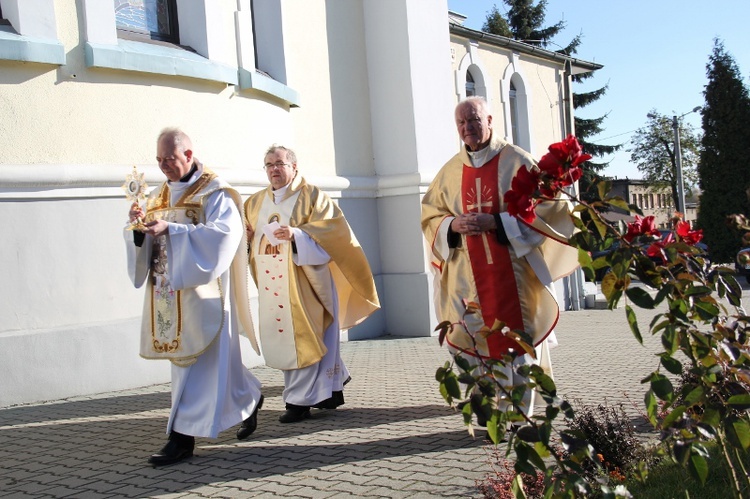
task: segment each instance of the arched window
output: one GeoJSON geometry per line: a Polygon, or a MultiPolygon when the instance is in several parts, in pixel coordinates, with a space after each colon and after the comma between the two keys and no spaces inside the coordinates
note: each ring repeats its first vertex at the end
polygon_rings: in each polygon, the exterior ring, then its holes
{"type": "Polygon", "coordinates": [[[517,90],[512,80],[510,83],[509,97],[510,117],[511,132],[510,136],[512,143],[519,146],[518,123],[518,109],[517,90]]]}
{"type": "Polygon", "coordinates": [[[474,78],[469,70],[467,70],[466,75],[466,97],[472,96],[476,95],[476,91],[474,78]]]}

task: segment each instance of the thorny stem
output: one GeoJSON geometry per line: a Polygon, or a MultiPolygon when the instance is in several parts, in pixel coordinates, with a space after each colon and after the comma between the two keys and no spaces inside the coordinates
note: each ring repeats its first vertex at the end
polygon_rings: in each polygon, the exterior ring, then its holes
{"type": "Polygon", "coordinates": [[[735,467],[725,443],[725,436],[723,431],[718,431],[716,439],[717,443],[731,473],[732,478],[731,483],[732,493],[735,498],[741,498],[740,491],[740,484],[735,467]]]}

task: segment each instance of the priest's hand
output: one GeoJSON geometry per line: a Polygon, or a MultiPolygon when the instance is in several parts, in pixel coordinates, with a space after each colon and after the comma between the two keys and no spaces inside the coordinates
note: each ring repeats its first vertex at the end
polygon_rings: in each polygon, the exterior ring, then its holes
{"type": "Polygon", "coordinates": [[[495,218],[492,214],[484,213],[476,213],[476,222],[479,227],[479,232],[484,232],[495,231],[497,227],[495,218]]]}
{"type": "Polygon", "coordinates": [[[283,241],[294,241],[294,235],[291,227],[287,226],[281,226],[276,230],[275,230],[273,234],[276,239],[283,241]]]}
{"type": "MultiPolygon", "coordinates": [[[[463,213],[454,218],[450,227],[452,231],[458,233],[466,235],[479,235],[486,230],[491,230],[489,229],[483,230],[477,215],[483,215],[484,214],[470,213],[463,213]]],[[[493,227],[494,225],[494,219],[493,221],[493,227]]]]}
{"type": "Polygon", "coordinates": [[[169,223],[163,220],[155,220],[145,224],[145,229],[142,230],[143,233],[148,234],[154,237],[159,237],[159,236],[167,234],[169,229],[169,223]]]}
{"type": "Polygon", "coordinates": [[[139,220],[142,220],[145,215],[144,211],[137,203],[133,203],[129,212],[129,220],[131,224],[139,220]]]}

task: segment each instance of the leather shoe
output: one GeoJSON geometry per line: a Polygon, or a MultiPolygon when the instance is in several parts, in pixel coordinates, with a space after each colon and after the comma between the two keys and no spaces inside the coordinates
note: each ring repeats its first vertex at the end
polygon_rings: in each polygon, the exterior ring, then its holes
{"type": "Polygon", "coordinates": [[[339,406],[344,405],[344,398],[343,391],[333,391],[331,397],[320,402],[312,406],[313,408],[320,409],[335,409],[339,406]]]}
{"type": "Polygon", "coordinates": [[[261,394],[260,398],[252,414],[242,422],[236,433],[237,440],[243,440],[250,436],[257,428],[257,416],[259,411],[263,404],[264,400],[264,396],[261,394]]]}
{"type": "Polygon", "coordinates": [[[195,440],[193,436],[184,435],[174,431],[172,431],[167,443],[158,453],[154,454],[148,459],[148,463],[154,466],[161,466],[173,464],[188,458],[193,455],[195,440]]]}
{"type": "Polygon", "coordinates": [[[300,421],[307,418],[311,418],[310,407],[306,406],[299,406],[292,404],[286,403],[286,410],[279,418],[280,423],[292,423],[300,421]]]}

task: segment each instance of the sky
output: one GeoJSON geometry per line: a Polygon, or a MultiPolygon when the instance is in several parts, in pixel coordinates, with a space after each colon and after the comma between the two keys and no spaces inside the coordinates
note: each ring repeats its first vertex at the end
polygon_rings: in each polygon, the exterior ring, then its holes
{"type": "MultiPolygon", "coordinates": [[[[597,118],[606,114],[603,133],[588,140],[601,144],[625,144],[622,150],[603,159],[611,162],[603,174],[620,177],[641,178],[643,174],[630,162],[629,143],[634,131],[646,125],[648,113],[653,110],[664,115],[680,115],[704,104],[703,91],[707,83],[706,68],[716,37],[723,42],[725,50],[733,57],[746,86],[750,81],[750,0],[721,0],[716,3],[696,0],[548,0],[546,5],[545,28],[563,19],[567,27],[551,40],[565,47],[576,34],[582,34],[582,41],[574,57],[604,65],[594,77],[573,86],[574,92],[587,92],[609,85],[607,93],[597,101],[576,111],[576,116],[583,118],[597,118]]],[[[489,11],[495,5],[502,14],[509,8],[502,0],[448,0],[449,10],[468,16],[464,24],[468,28],[480,30],[489,11]]],[[[684,120],[700,131],[701,124],[699,112],[685,115],[684,120]]],[[[548,49],[558,49],[553,43],[548,49]]]]}

